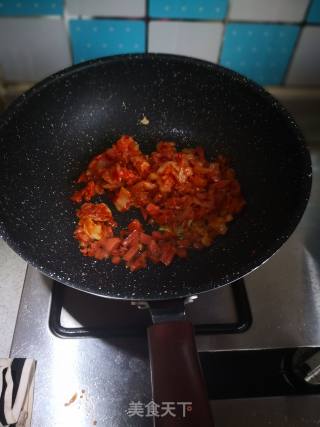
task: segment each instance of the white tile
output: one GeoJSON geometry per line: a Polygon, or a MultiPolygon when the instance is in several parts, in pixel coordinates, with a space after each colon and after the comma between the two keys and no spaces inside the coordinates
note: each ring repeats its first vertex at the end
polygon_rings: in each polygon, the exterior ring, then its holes
{"type": "Polygon", "coordinates": [[[303,30],[294,55],[288,75],[286,82],[286,84],[307,85],[319,85],[320,83],[320,27],[310,26],[306,26],[303,30]]]}
{"type": "Polygon", "coordinates": [[[146,5],[145,6],[146,0],[85,0],[66,0],[66,10],[68,14],[73,15],[96,16],[108,16],[131,17],[141,17],[145,15],[146,5]]]}
{"type": "Polygon", "coordinates": [[[309,0],[230,0],[229,13],[229,20],[239,20],[267,22],[298,22],[302,21],[309,3],[309,0]]]}
{"type": "Polygon", "coordinates": [[[26,269],[26,262],[24,261],[16,254],[0,239],[0,358],[9,356],[10,349],[14,331],[20,300],[26,269]]]}
{"type": "Polygon", "coordinates": [[[168,53],[188,56],[206,60],[213,62],[217,62],[218,60],[223,30],[223,23],[168,22],[163,21],[159,22],[150,22],[149,33],[149,52],[162,53],[168,53]]]}
{"type": "Polygon", "coordinates": [[[71,58],[67,33],[64,22],[60,19],[40,18],[0,18],[0,52],[0,65],[6,80],[17,81],[21,80],[28,81],[37,81],[60,69],[67,67],[71,64],[71,58]]]}

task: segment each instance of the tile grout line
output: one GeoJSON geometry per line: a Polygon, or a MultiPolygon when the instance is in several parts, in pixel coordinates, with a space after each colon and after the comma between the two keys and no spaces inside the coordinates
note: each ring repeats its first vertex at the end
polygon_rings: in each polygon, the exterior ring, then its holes
{"type": "Polygon", "coordinates": [[[150,15],[149,17],[150,7],[149,0],[145,0],[145,15],[144,19],[145,23],[145,52],[148,53],[149,51],[149,33],[150,15]]]}
{"type": "Polygon", "coordinates": [[[66,0],[64,0],[63,3],[63,12],[62,19],[64,23],[65,29],[67,33],[68,47],[69,52],[70,56],[71,64],[69,65],[73,65],[74,63],[74,57],[72,43],[71,37],[71,33],[69,30],[69,25],[70,17],[68,14],[66,4],[66,0]]]}
{"type": "Polygon", "coordinates": [[[221,58],[224,44],[224,40],[227,24],[228,26],[229,19],[230,5],[230,1],[228,0],[227,3],[227,8],[223,21],[223,29],[221,39],[218,56],[217,60],[217,64],[221,64],[221,58]]]}
{"type": "Polygon", "coordinates": [[[292,49],[291,55],[288,61],[288,63],[282,79],[280,85],[285,86],[286,84],[287,79],[289,75],[295,55],[301,39],[304,28],[308,25],[308,21],[307,21],[309,13],[313,3],[313,0],[310,0],[307,8],[306,9],[304,16],[299,26],[299,32],[297,36],[296,40],[292,49]]]}

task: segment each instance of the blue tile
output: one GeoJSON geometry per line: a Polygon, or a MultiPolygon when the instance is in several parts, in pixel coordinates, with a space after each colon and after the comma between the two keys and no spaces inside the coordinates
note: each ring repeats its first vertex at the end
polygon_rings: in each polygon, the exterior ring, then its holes
{"type": "Polygon", "coordinates": [[[33,0],[35,1],[27,0],[0,0],[0,16],[25,16],[48,15],[62,15],[63,11],[63,0],[33,0]]]}
{"type": "Polygon", "coordinates": [[[220,63],[225,66],[241,73],[254,80],[262,85],[274,85],[281,84],[294,48],[300,27],[296,25],[251,24],[242,24],[228,24],[226,28],[221,58],[220,63]]]}
{"type": "Polygon", "coordinates": [[[172,18],[197,19],[201,20],[212,19],[217,20],[222,19],[225,17],[227,10],[227,4],[228,0],[150,0],[150,16],[156,18],[172,18]]]}
{"type": "Polygon", "coordinates": [[[116,20],[101,19],[97,20],[71,20],[69,23],[72,46],[74,63],[78,63],[87,60],[99,57],[127,53],[138,53],[145,52],[145,22],[136,20],[116,20]]]}
{"type": "Polygon", "coordinates": [[[307,21],[309,23],[316,23],[320,24],[320,0],[313,0],[308,14],[307,21]]]}

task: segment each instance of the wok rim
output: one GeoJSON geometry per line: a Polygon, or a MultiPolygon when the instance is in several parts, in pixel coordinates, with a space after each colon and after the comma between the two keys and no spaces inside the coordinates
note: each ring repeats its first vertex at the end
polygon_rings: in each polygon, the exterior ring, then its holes
{"type": "Polygon", "coordinates": [[[60,283],[79,291],[104,298],[128,301],[147,301],[170,300],[185,298],[195,295],[199,295],[230,284],[248,275],[268,261],[281,247],[293,233],[298,225],[305,211],[310,197],[312,184],[312,167],[311,158],[303,135],[295,120],[285,107],[264,88],[250,79],[219,64],[215,64],[201,59],[178,55],[151,53],[141,53],[139,54],[127,54],[110,56],[94,59],[70,66],[55,73],[40,81],[13,101],[0,116],[0,131],[11,119],[24,102],[58,80],[82,70],[113,62],[149,59],[160,59],[164,61],[179,61],[207,68],[212,71],[216,70],[220,73],[226,74],[239,81],[241,85],[255,92],[259,97],[264,97],[267,102],[272,104],[272,108],[281,114],[287,126],[293,133],[295,137],[300,143],[300,158],[304,165],[305,173],[301,178],[301,191],[304,191],[305,197],[300,199],[294,212],[287,224],[285,231],[275,240],[273,245],[264,250],[263,255],[254,258],[252,262],[245,264],[234,273],[225,275],[222,279],[208,281],[206,287],[202,283],[200,291],[183,293],[176,295],[166,295],[162,294],[157,297],[138,298],[108,295],[90,290],[82,288],[78,285],[66,280],[61,280],[55,271],[41,266],[30,257],[20,250],[19,242],[10,237],[10,233],[0,216],[0,236],[7,244],[15,252],[29,264],[43,274],[60,283]]]}

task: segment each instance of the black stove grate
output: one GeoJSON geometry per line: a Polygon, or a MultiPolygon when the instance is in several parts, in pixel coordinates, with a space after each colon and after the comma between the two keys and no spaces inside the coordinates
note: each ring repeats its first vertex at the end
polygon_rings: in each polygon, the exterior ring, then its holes
{"type": "MultiPolygon", "coordinates": [[[[54,281],[52,292],[52,298],[49,319],[49,326],[52,333],[57,336],[63,338],[94,337],[98,338],[115,337],[130,337],[145,336],[147,327],[152,324],[149,310],[142,310],[132,305],[127,301],[122,301],[106,299],[87,294],[71,289],[54,281]],[[62,310],[65,306],[66,295],[72,293],[71,297],[76,303],[81,299],[85,300],[84,308],[79,312],[85,316],[77,320],[83,326],[64,326],[61,321],[62,310]],[[85,312],[92,313],[100,310],[100,318],[94,322],[86,320],[85,312]]],[[[208,335],[215,334],[219,334],[242,333],[249,329],[252,323],[252,319],[250,306],[244,282],[242,279],[230,285],[230,296],[233,300],[236,314],[236,321],[224,322],[202,322],[198,323],[194,322],[195,333],[208,335]]],[[[210,297],[214,298],[216,291],[212,291],[210,297]]],[[[72,312],[72,301],[68,308],[72,312]]],[[[198,303],[196,300],[192,305],[198,303]]],[[[188,306],[187,308],[187,318],[188,316],[188,306]]],[[[192,314],[190,320],[193,321],[192,314]]]]}

